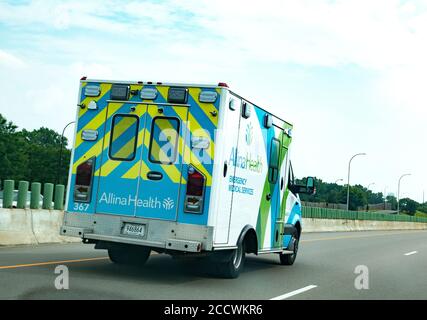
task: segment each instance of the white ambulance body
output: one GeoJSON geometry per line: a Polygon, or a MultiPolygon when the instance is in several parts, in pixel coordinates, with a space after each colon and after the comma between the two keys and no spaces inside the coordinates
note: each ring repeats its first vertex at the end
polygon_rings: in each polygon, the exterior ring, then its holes
{"type": "Polygon", "coordinates": [[[308,178],[305,186],[295,185],[290,160],[290,150],[292,138],[292,125],[231,91],[226,84],[210,85],[169,84],[146,82],[125,82],[90,80],[83,78],[80,84],[75,137],[70,168],[65,219],[60,231],[62,235],[81,237],[85,243],[96,243],[95,248],[108,250],[111,261],[118,263],[144,264],[152,250],[173,255],[206,255],[224,277],[237,277],[244,264],[245,253],[279,253],[281,264],[294,264],[302,228],[301,205],[298,194],[314,192],[313,178],[308,178]]]}

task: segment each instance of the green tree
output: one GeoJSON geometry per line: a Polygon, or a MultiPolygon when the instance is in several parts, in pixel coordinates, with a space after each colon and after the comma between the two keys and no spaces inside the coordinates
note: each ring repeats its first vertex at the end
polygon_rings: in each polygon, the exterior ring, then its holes
{"type": "Polygon", "coordinates": [[[418,210],[422,212],[427,214],[427,201],[426,203],[420,204],[417,209],[418,210]]]}
{"type": "MultiPolygon", "coordinates": [[[[0,180],[11,179],[16,181],[25,180],[32,182],[57,182],[57,177],[58,165],[61,142],[61,136],[53,130],[43,127],[39,129],[30,131],[27,130],[17,131],[17,126],[6,120],[0,113],[0,180]]],[[[58,173],[58,180],[62,183],[67,184],[68,170],[71,152],[66,148],[68,141],[64,137],[62,163],[58,173]]]]}
{"type": "Polygon", "coordinates": [[[396,197],[392,195],[389,195],[386,197],[386,201],[391,204],[391,209],[393,210],[397,210],[397,199],[396,197]]]}
{"type": "Polygon", "coordinates": [[[409,198],[404,198],[399,200],[399,204],[400,208],[401,211],[413,216],[416,212],[419,205],[419,203],[409,198]]]}
{"type": "Polygon", "coordinates": [[[17,126],[10,122],[0,114],[0,179],[11,179],[16,180],[25,179],[27,172],[28,162],[28,158],[26,154],[27,148],[27,143],[23,137],[16,131],[17,126]]]}
{"type": "Polygon", "coordinates": [[[60,149],[61,145],[61,135],[50,129],[43,127],[39,129],[31,131],[23,130],[22,134],[28,142],[28,156],[30,160],[28,175],[30,181],[37,181],[54,183],[60,181],[64,184],[66,181],[70,156],[70,151],[66,149],[68,142],[65,136],[63,142],[62,163],[57,176],[60,149]]]}
{"type": "Polygon", "coordinates": [[[356,210],[361,207],[365,208],[367,204],[367,195],[362,185],[358,185],[354,186],[351,186],[350,189],[349,210],[356,210]]]}

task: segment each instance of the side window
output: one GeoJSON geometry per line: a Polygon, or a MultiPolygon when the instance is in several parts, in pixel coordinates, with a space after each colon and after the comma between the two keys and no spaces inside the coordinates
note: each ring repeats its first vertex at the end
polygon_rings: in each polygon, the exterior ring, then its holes
{"type": "Polygon", "coordinates": [[[288,184],[290,185],[294,184],[294,175],[291,161],[290,163],[289,170],[289,179],[288,184]]]}
{"type": "Polygon", "coordinates": [[[173,164],[176,160],[177,156],[179,133],[180,122],[178,118],[164,117],[155,117],[152,123],[150,145],[149,159],[151,162],[165,164],[173,164]]]}
{"type": "Polygon", "coordinates": [[[280,146],[280,142],[277,138],[272,138],[271,143],[270,157],[269,166],[269,182],[273,184],[277,182],[279,169],[279,160],[280,146]]]}
{"type": "Polygon", "coordinates": [[[109,153],[109,157],[114,160],[127,161],[131,161],[135,158],[137,142],[138,131],[139,123],[139,118],[134,115],[123,115],[119,114],[114,116],[113,116],[110,142],[109,153]]]}

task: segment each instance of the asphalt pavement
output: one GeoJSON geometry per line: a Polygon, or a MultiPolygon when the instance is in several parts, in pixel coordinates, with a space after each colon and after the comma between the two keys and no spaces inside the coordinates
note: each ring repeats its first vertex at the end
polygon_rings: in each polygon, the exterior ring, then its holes
{"type": "Polygon", "coordinates": [[[219,299],[223,300],[284,299],[427,299],[427,231],[372,231],[370,232],[316,233],[303,234],[297,259],[293,266],[280,266],[277,254],[269,254],[257,256],[247,255],[245,269],[238,279],[221,279],[211,274],[203,263],[192,259],[178,260],[166,255],[152,254],[145,267],[133,267],[116,265],[110,262],[105,250],[94,250],[93,245],[86,245],[78,243],[30,246],[0,247],[0,299],[180,299],[219,299]],[[69,282],[69,289],[58,290],[55,286],[55,280],[60,274],[55,274],[55,268],[60,265],[68,266],[69,282]]]}

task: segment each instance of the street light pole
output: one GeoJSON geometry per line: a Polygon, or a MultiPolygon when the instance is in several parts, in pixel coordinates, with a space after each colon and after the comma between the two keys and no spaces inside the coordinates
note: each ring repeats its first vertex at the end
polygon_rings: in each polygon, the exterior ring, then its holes
{"type": "Polygon", "coordinates": [[[343,181],[343,179],[337,179],[335,182],[336,185],[339,181],[343,181]]]}
{"type": "Polygon", "coordinates": [[[408,174],[404,174],[401,176],[400,177],[398,181],[398,185],[397,202],[397,214],[399,214],[400,208],[400,203],[399,205],[400,199],[400,183],[402,178],[406,176],[410,176],[411,175],[409,172],[408,174]]]}
{"type": "Polygon", "coordinates": [[[347,192],[347,211],[349,210],[349,206],[350,190],[350,173],[351,163],[353,159],[357,156],[362,155],[366,155],[366,153],[359,153],[354,155],[353,155],[349,161],[348,168],[348,175],[347,192]]]}
{"type": "Polygon", "coordinates": [[[61,182],[59,178],[59,173],[62,162],[62,152],[63,146],[64,134],[67,127],[72,124],[76,122],[74,121],[70,122],[63,128],[63,129],[61,137],[60,146],[59,158],[56,175],[55,184],[56,184],[61,182]]]}

